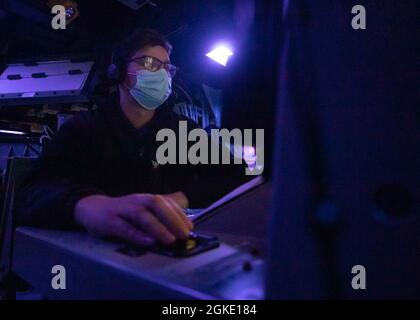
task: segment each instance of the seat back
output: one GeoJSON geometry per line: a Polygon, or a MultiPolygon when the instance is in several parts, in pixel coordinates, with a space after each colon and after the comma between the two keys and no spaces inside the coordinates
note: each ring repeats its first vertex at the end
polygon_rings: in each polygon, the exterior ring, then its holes
{"type": "Polygon", "coordinates": [[[13,218],[13,207],[16,191],[22,183],[25,177],[28,173],[32,165],[35,158],[15,157],[9,157],[7,161],[6,170],[3,189],[5,192],[3,199],[3,205],[0,218],[0,283],[6,277],[10,270],[11,264],[11,257],[12,251],[14,223],[13,218]]]}

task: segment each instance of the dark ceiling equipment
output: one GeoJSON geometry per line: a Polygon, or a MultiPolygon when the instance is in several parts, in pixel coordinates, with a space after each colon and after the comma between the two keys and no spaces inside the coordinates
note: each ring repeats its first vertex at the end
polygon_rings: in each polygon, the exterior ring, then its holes
{"type": "Polygon", "coordinates": [[[148,0],[116,0],[118,1],[125,5],[134,10],[138,10],[144,7],[145,6],[149,6],[158,7],[158,5],[156,1],[148,0]]]}

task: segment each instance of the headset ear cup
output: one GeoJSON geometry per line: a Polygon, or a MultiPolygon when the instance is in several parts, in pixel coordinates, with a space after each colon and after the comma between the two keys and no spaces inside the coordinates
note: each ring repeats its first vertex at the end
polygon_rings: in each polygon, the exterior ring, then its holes
{"type": "Polygon", "coordinates": [[[108,78],[111,82],[114,86],[114,84],[118,84],[120,82],[120,78],[121,76],[119,70],[119,69],[116,64],[111,64],[108,68],[108,78]]]}

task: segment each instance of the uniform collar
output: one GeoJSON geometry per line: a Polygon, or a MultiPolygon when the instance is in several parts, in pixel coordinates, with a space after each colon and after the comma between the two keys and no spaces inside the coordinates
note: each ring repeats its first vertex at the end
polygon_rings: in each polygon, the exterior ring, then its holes
{"type": "Polygon", "coordinates": [[[159,130],[169,125],[167,116],[168,106],[166,105],[158,108],[155,112],[151,120],[139,129],[135,128],[128,119],[124,113],[120,105],[119,100],[119,94],[117,93],[111,96],[106,106],[106,111],[108,119],[118,131],[122,131],[138,137],[141,137],[145,135],[154,134],[159,130]]]}

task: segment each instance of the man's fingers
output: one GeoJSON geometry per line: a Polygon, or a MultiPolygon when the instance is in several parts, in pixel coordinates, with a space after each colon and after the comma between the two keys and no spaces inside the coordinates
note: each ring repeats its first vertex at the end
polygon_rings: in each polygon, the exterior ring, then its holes
{"type": "Polygon", "coordinates": [[[127,221],[122,218],[118,218],[111,226],[112,230],[112,235],[132,243],[142,246],[149,246],[154,243],[154,239],[149,236],[144,232],[140,230],[127,221]]]}
{"type": "Polygon", "coordinates": [[[153,213],[165,226],[170,232],[180,239],[185,239],[188,237],[190,229],[189,226],[185,220],[181,218],[180,214],[176,211],[180,210],[179,206],[173,206],[165,197],[157,195],[153,197],[149,204],[149,208],[153,213]]]}
{"type": "Polygon", "coordinates": [[[179,216],[182,220],[188,227],[190,231],[194,228],[192,221],[189,219],[184,211],[176,202],[176,201],[169,197],[167,198],[166,198],[173,209],[179,216]]]}
{"type": "Polygon", "coordinates": [[[143,230],[153,238],[154,238],[165,245],[169,245],[175,242],[176,238],[156,217],[150,212],[145,208],[140,207],[134,210],[129,210],[123,211],[119,214],[124,218],[129,220],[143,230]]]}

